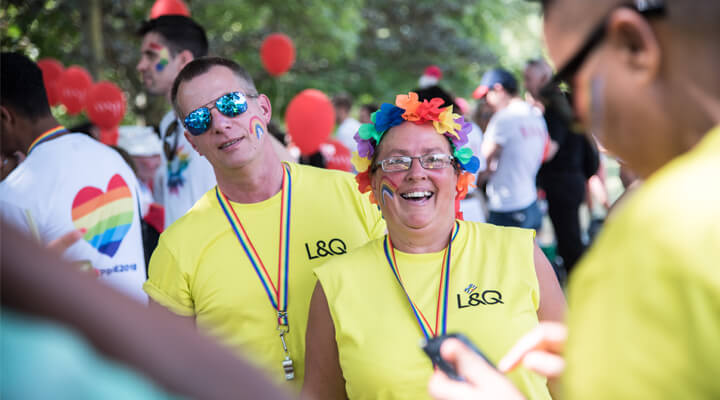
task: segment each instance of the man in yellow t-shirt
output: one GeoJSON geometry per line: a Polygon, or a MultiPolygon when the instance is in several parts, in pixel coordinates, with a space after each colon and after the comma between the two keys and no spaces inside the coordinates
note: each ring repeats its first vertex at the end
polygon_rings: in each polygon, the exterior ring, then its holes
{"type": "MultiPolygon", "coordinates": [[[[679,399],[720,398],[720,268],[720,188],[717,184],[720,168],[720,48],[716,45],[720,32],[720,1],[639,0],[629,3],[618,0],[545,0],[545,36],[549,52],[559,69],[558,76],[572,87],[577,113],[602,144],[646,180],[608,219],[606,226],[570,280],[570,308],[567,345],[563,326],[545,325],[520,341],[499,365],[503,372],[521,363],[548,376],[558,376],[567,362],[562,381],[568,399],[679,399]]],[[[429,387],[436,398],[521,398],[518,392],[503,378],[457,343],[449,342],[442,352],[469,377],[470,384],[456,384],[437,374],[429,387]]]]}
{"type": "Polygon", "coordinates": [[[281,164],[268,139],[266,124],[270,121],[271,107],[268,98],[257,91],[251,78],[244,69],[232,61],[220,58],[202,58],[190,62],[179,74],[172,88],[172,100],[176,112],[184,122],[186,137],[196,150],[211,162],[219,185],[206,193],[187,214],[174,223],[162,236],[151,260],[149,278],[143,287],[153,301],[180,315],[191,318],[203,329],[263,368],[276,380],[288,380],[299,389],[304,375],[304,342],[310,296],[315,283],[312,268],[384,234],[385,226],[377,209],[356,190],[353,175],[293,164],[281,164]]]}

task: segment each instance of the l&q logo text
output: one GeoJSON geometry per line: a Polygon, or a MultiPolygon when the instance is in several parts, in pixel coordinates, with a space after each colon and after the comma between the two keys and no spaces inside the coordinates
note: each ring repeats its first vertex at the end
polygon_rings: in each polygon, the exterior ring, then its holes
{"type": "Polygon", "coordinates": [[[459,309],[484,305],[504,304],[501,292],[492,289],[481,291],[476,291],[477,286],[471,283],[463,290],[468,295],[461,295],[461,293],[456,293],[457,305],[459,309]]]}

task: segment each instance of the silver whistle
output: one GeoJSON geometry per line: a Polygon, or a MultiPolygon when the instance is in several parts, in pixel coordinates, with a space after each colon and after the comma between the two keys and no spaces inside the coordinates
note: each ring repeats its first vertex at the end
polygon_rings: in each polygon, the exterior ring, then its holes
{"type": "Polygon", "coordinates": [[[282,362],[282,366],[285,373],[285,379],[288,380],[293,380],[295,376],[294,374],[294,370],[293,361],[289,356],[290,355],[286,355],[284,360],[282,362]]]}
{"type": "Polygon", "coordinates": [[[294,368],[293,361],[290,357],[290,354],[287,347],[284,336],[290,330],[285,326],[279,326],[278,329],[280,332],[280,337],[282,344],[283,350],[285,354],[285,358],[282,362],[282,366],[284,371],[286,380],[293,380],[295,376],[294,372],[294,368]]]}

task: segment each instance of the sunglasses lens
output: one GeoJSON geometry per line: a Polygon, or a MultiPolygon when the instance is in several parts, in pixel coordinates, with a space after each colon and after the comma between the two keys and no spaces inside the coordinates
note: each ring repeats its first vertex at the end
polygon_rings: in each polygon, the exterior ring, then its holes
{"type": "Polygon", "coordinates": [[[210,112],[207,108],[203,107],[193,111],[185,118],[184,122],[187,129],[191,134],[196,136],[200,135],[206,131],[210,125],[211,120],[211,116],[210,112]]]}
{"type": "Polygon", "coordinates": [[[216,106],[219,111],[224,115],[230,117],[234,117],[243,113],[248,109],[247,101],[245,97],[242,93],[238,92],[233,92],[225,95],[219,98],[216,102],[216,106]]]}

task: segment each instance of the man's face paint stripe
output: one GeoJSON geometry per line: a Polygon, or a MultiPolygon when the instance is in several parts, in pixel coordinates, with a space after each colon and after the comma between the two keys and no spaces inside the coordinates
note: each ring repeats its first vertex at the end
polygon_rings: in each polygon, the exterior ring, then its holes
{"type": "Polygon", "coordinates": [[[167,49],[168,48],[163,47],[159,54],[159,60],[157,64],[156,65],[156,70],[159,72],[163,70],[168,65],[169,61],[169,53],[167,49]]]}
{"type": "Polygon", "coordinates": [[[255,116],[250,120],[249,126],[250,124],[249,131],[256,134],[257,139],[260,139],[263,135],[265,131],[265,129],[259,117],[255,116]]]}

